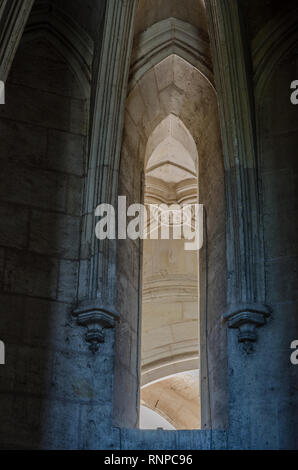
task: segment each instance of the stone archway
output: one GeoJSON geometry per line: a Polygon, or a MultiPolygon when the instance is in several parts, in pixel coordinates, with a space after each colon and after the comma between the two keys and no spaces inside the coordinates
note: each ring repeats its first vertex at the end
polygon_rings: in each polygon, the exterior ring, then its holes
{"type": "MultiPolygon", "coordinates": [[[[173,239],[173,232],[169,231],[169,240],[152,239],[156,233],[147,233],[147,238],[143,242],[142,307],[141,374],[141,403],[165,416],[176,429],[195,429],[200,427],[199,387],[199,324],[198,260],[199,256],[198,251],[185,251],[185,239],[173,239]]],[[[148,206],[160,207],[160,204],[181,209],[185,206],[198,203],[198,157],[196,145],[190,133],[176,115],[169,115],[157,127],[148,139],[145,158],[144,202],[148,206]]]]}
{"type": "MultiPolygon", "coordinates": [[[[209,375],[207,369],[211,366],[212,374],[224,374],[225,356],[219,353],[219,349],[224,350],[225,338],[220,320],[220,314],[225,308],[225,209],[224,176],[217,106],[217,98],[213,86],[196,67],[177,55],[172,54],[144,73],[127,98],[119,183],[119,195],[127,195],[129,204],[142,201],[144,197],[143,174],[145,160],[154,152],[153,137],[155,131],[157,142],[160,137],[156,131],[169,116],[181,122],[181,127],[192,136],[193,148],[188,149],[189,153],[196,151],[199,163],[195,169],[199,173],[200,202],[205,205],[208,212],[207,237],[209,241],[208,260],[208,272],[206,273],[206,255],[204,250],[200,270],[202,294],[200,298],[201,307],[200,329],[201,367],[201,391],[203,415],[203,428],[208,426],[209,403],[208,382],[209,375]],[[213,331],[213,340],[210,335],[209,354],[206,349],[206,331],[213,331]],[[205,284],[208,284],[208,314],[206,310],[206,297],[205,284]],[[213,364],[212,349],[215,355],[217,363],[213,364]]],[[[141,316],[141,263],[139,259],[142,245],[127,241],[120,242],[118,248],[118,307],[121,311],[121,323],[116,331],[116,391],[124,388],[136,391],[140,383],[139,370],[140,352],[134,355],[138,350],[141,316]],[[124,349],[124,337],[127,344],[124,349]]],[[[136,426],[138,419],[138,401],[135,410],[130,416],[134,415],[132,426],[136,426]]],[[[128,414],[129,407],[126,402],[125,410],[121,411],[122,417],[128,414]]]]}

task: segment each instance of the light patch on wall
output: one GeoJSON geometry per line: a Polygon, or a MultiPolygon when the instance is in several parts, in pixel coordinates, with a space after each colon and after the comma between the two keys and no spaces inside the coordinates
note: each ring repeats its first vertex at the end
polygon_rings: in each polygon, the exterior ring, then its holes
{"type": "Polygon", "coordinates": [[[4,345],[3,341],[0,341],[0,365],[5,365],[5,343],[4,345]]]}
{"type": "Polygon", "coordinates": [[[3,81],[0,81],[0,105],[3,104],[1,105],[5,104],[5,85],[3,81]]]}
{"type": "Polygon", "coordinates": [[[291,95],[291,103],[294,105],[298,105],[298,80],[296,80],[291,83],[291,89],[294,90],[291,95]]]}

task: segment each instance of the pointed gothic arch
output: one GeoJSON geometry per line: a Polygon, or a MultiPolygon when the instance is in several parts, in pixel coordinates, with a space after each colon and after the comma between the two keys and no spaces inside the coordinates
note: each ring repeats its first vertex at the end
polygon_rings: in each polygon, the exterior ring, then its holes
{"type": "Polygon", "coordinates": [[[202,35],[196,27],[190,24],[175,18],[168,18],[152,25],[145,31],[136,37],[134,40],[129,82],[129,90],[131,90],[142,77],[145,73],[171,55],[176,55],[185,60],[196,68],[213,84],[213,80],[212,62],[210,56],[210,44],[206,37],[202,35]]]}
{"type": "Polygon", "coordinates": [[[290,53],[293,48],[297,47],[298,38],[297,19],[298,10],[296,9],[288,14],[273,19],[258,33],[252,44],[252,56],[254,72],[255,98],[257,106],[260,103],[265,87],[282,57],[290,53]]]}
{"type": "Polygon", "coordinates": [[[21,47],[25,47],[29,44],[37,41],[41,39],[48,42],[69,64],[76,76],[81,86],[86,99],[90,99],[91,76],[93,56],[93,42],[88,34],[80,28],[77,23],[61,11],[57,9],[49,14],[48,10],[41,4],[37,8],[33,10],[31,14],[22,38],[21,47]]]}
{"type": "MultiPolygon", "coordinates": [[[[210,426],[210,407],[214,408],[214,424],[219,416],[225,415],[219,408],[224,407],[225,385],[225,331],[221,323],[220,314],[225,308],[225,207],[224,174],[218,116],[216,94],[209,80],[194,66],[177,55],[171,54],[145,72],[131,90],[127,99],[119,182],[119,195],[127,195],[129,203],[141,202],[143,191],[143,181],[141,177],[148,148],[154,149],[150,143],[155,130],[171,115],[182,122],[185,132],[191,135],[199,157],[200,191],[200,202],[206,206],[208,212],[209,266],[209,281],[205,282],[211,293],[207,293],[209,305],[207,314],[205,293],[201,294],[201,359],[202,365],[200,372],[202,376],[202,428],[210,426]],[[222,399],[221,403],[209,403],[208,381],[218,380],[222,385],[222,399]],[[206,330],[216,332],[218,344],[210,337],[207,344],[205,338],[206,330]],[[212,294],[215,288],[216,296],[212,294]]],[[[119,310],[121,307],[121,323],[116,329],[116,401],[123,407],[117,397],[117,390],[129,385],[136,395],[140,382],[135,372],[139,367],[139,355],[134,362],[120,353],[121,341],[124,331],[131,348],[139,345],[140,297],[140,265],[138,260],[141,247],[133,244],[127,249],[128,240],[126,246],[119,244],[118,264],[119,310]],[[131,259],[132,265],[127,264],[127,259],[131,259]],[[125,301],[124,292],[129,292],[125,295],[129,302],[125,301]]],[[[138,419],[138,409],[133,401],[134,411],[127,406],[118,412],[125,423],[126,415],[134,416],[132,426],[136,426],[138,419]]],[[[201,267],[201,277],[205,280],[206,268],[203,255],[201,267]]],[[[202,291],[204,291],[204,281],[201,281],[202,291]]],[[[218,423],[219,428],[225,424],[218,423]]]]}

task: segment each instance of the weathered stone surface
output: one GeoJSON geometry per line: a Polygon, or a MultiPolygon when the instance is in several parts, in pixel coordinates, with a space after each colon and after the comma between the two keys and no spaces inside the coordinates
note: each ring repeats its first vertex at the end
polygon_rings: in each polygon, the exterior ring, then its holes
{"type": "Polygon", "coordinates": [[[80,216],[82,212],[82,207],[84,180],[80,177],[70,175],[68,179],[68,184],[67,207],[67,213],[76,216],[80,216]]]}
{"type": "Polygon", "coordinates": [[[59,265],[58,260],[51,258],[47,258],[27,252],[13,252],[9,251],[6,256],[6,262],[4,280],[4,291],[8,293],[23,294],[30,296],[42,297],[47,298],[56,299],[58,282],[58,273],[59,265]]]}
{"type": "Polygon", "coordinates": [[[79,248],[78,244],[80,237],[80,218],[53,213],[34,211],[32,214],[30,236],[30,249],[34,252],[69,259],[78,259],[79,253],[79,248]]]}
{"type": "Polygon", "coordinates": [[[3,228],[0,233],[0,245],[5,247],[16,248],[22,249],[26,247],[28,243],[28,235],[29,213],[27,208],[23,206],[18,206],[4,203],[0,203],[0,218],[3,228]]]}
{"type": "Polygon", "coordinates": [[[42,128],[30,125],[26,123],[21,123],[16,120],[11,120],[1,119],[1,143],[6,152],[2,152],[0,157],[4,164],[7,159],[16,161],[19,164],[30,166],[43,166],[46,153],[47,143],[47,131],[42,128]]]}
{"type": "Polygon", "coordinates": [[[33,88],[17,85],[7,85],[6,90],[6,98],[8,103],[9,104],[1,108],[0,116],[9,119],[15,119],[15,109],[18,109],[18,120],[25,123],[35,124],[44,127],[56,128],[62,130],[71,130],[70,113],[71,106],[72,104],[70,99],[66,98],[61,99],[61,97],[52,93],[42,92],[33,88]]]}
{"type": "Polygon", "coordinates": [[[70,103],[70,119],[69,132],[76,134],[85,135],[88,129],[87,128],[88,123],[87,112],[88,107],[87,105],[87,101],[85,100],[72,99],[70,103]]]}
{"type": "Polygon", "coordinates": [[[81,406],[80,435],[79,449],[84,450],[107,450],[120,449],[120,430],[118,429],[112,428],[110,416],[110,404],[108,401],[105,406],[81,406]]]}
{"type": "Polygon", "coordinates": [[[85,143],[85,138],[80,135],[72,134],[65,132],[61,132],[51,128],[48,132],[47,161],[48,168],[59,171],[80,176],[83,176],[84,171],[85,143]]]}
{"type": "Polygon", "coordinates": [[[3,165],[0,177],[0,196],[2,200],[45,209],[50,209],[60,211],[65,211],[66,205],[67,180],[66,176],[55,173],[34,168],[28,168],[24,166],[18,165],[12,162],[7,162],[3,165]]]}
{"type": "MultiPolygon", "coordinates": [[[[35,48],[29,47],[23,49],[21,54],[17,54],[10,74],[10,83],[16,85],[20,84],[38,90],[68,97],[76,97],[81,98],[83,93],[78,85],[76,77],[63,57],[58,55],[53,47],[51,57],[46,55],[36,54],[35,48]],[[22,76],[17,72],[22,67],[22,76]]],[[[50,44],[48,47],[51,48],[50,44]]]]}
{"type": "Polygon", "coordinates": [[[142,433],[132,430],[121,430],[121,436],[122,450],[134,450],[136,447],[141,450],[162,450],[166,449],[189,450],[197,449],[200,450],[224,450],[227,448],[226,437],[226,433],[218,431],[211,434],[211,431],[181,431],[177,432],[165,431],[143,431],[142,433]]]}
{"type": "Polygon", "coordinates": [[[79,263],[76,261],[60,260],[59,274],[58,299],[63,302],[72,303],[76,302],[78,284],[79,268],[79,263]]]}

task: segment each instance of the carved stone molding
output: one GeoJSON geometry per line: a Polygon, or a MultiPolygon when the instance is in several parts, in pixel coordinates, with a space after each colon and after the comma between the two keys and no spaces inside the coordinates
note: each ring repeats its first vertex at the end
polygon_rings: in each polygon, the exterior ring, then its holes
{"type": "Polygon", "coordinates": [[[94,49],[99,52],[94,61],[93,81],[94,91],[92,101],[92,118],[90,138],[90,151],[84,198],[80,273],[79,306],[74,313],[78,318],[79,324],[85,324],[88,328],[87,339],[91,344],[93,351],[98,350],[98,344],[103,341],[103,328],[113,327],[119,316],[115,312],[117,285],[116,267],[117,263],[117,246],[115,241],[97,239],[95,233],[96,222],[95,209],[99,204],[106,203],[116,206],[118,191],[118,171],[120,158],[126,96],[134,29],[133,30],[137,0],[108,0],[106,6],[104,28],[101,46],[94,49]],[[99,309],[95,307],[85,311],[80,306],[83,300],[83,304],[100,305],[99,309]],[[112,307],[102,309],[102,305],[112,307]]]}
{"type": "Polygon", "coordinates": [[[129,89],[130,91],[147,71],[159,63],[170,55],[175,54],[179,56],[200,70],[209,81],[213,84],[213,75],[209,41],[205,34],[194,26],[175,18],[168,18],[150,26],[147,30],[136,37],[134,43],[132,57],[132,63],[130,72],[129,89]]]}
{"type": "Polygon", "coordinates": [[[220,112],[227,192],[227,248],[228,284],[227,301],[228,305],[261,305],[257,312],[248,310],[239,311],[236,315],[225,315],[223,319],[228,319],[228,326],[233,328],[241,326],[240,337],[244,340],[255,339],[254,325],[262,323],[262,312],[267,312],[265,305],[265,289],[263,232],[258,175],[257,141],[253,79],[249,44],[240,3],[236,0],[205,0],[209,22],[211,42],[220,112]]]}
{"type": "Polygon", "coordinates": [[[73,313],[77,318],[77,323],[81,326],[87,327],[86,340],[90,344],[89,349],[94,353],[99,350],[99,345],[104,342],[104,329],[113,328],[119,320],[119,314],[111,308],[101,306],[97,306],[91,302],[82,303],[73,313]]]}
{"type": "Polygon", "coordinates": [[[266,324],[266,319],[270,317],[271,312],[270,308],[264,305],[256,304],[247,304],[245,305],[237,305],[230,307],[223,317],[227,321],[230,328],[237,329],[239,330],[239,336],[238,338],[240,343],[251,342],[257,342],[257,334],[256,329],[266,324]]]}
{"type": "Polygon", "coordinates": [[[257,35],[253,41],[252,46],[252,56],[254,73],[255,93],[256,102],[259,107],[262,102],[262,98],[265,87],[272,74],[282,58],[286,56],[293,48],[297,49],[298,37],[297,19],[298,15],[298,7],[283,16],[279,16],[270,21],[257,35]]]}
{"type": "Polygon", "coordinates": [[[0,79],[5,82],[8,76],[14,57],[25,27],[34,2],[34,0],[2,0],[0,8],[0,79]]]}
{"type": "Polygon", "coordinates": [[[22,40],[22,44],[26,44],[40,39],[45,40],[51,44],[65,59],[69,64],[80,83],[83,91],[87,99],[90,100],[90,87],[92,76],[92,68],[94,49],[93,41],[85,30],[82,29],[75,21],[56,6],[49,11],[49,7],[48,3],[39,2],[34,7],[31,14],[22,40]]]}

